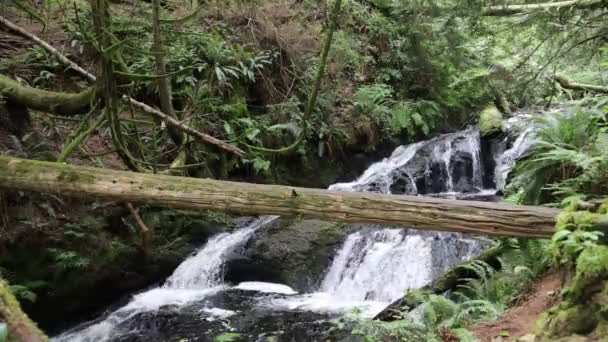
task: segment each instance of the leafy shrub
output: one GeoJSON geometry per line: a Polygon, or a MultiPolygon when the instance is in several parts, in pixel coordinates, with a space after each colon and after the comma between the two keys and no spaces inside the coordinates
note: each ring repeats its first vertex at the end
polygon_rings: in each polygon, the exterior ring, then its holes
{"type": "Polygon", "coordinates": [[[386,131],[391,134],[398,134],[405,131],[411,139],[421,133],[426,136],[435,128],[436,128],[442,117],[438,104],[432,101],[420,100],[416,102],[400,101],[395,101],[392,99],[393,91],[391,87],[385,84],[374,84],[361,86],[354,95],[354,111],[356,115],[367,118],[386,131]]]}
{"type": "Polygon", "coordinates": [[[515,177],[512,183],[510,191],[515,192],[522,189],[524,203],[540,203],[561,199],[583,193],[589,195],[605,193],[608,188],[608,135],[603,124],[604,120],[603,113],[579,111],[572,113],[549,115],[538,120],[539,130],[537,134],[537,142],[532,146],[527,159],[518,163],[514,171],[515,177]]]}

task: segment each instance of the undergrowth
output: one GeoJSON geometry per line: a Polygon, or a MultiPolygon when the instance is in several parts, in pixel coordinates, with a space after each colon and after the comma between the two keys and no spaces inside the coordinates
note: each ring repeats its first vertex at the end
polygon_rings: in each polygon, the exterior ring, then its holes
{"type": "Polygon", "coordinates": [[[344,321],[338,323],[337,327],[342,329],[351,327],[353,335],[360,336],[367,341],[475,341],[474,337],[468,328],[479,323],[495,320],[509,307],[518,303],[533,281],[547,270],[551,260],[547,256],[547,243],[539,240],[513,239],[506,239],[497,243],[508,244],[507,252],[500,257],[498,266],[493,266],[481,260],[477,260],[459,267],[466,269],[472,276],[461,280],[464,283],[446,294],[434,294],[424,290],[411,290],[408,295],[418,306],[404,309],[399,319],[391,322],[363,319],[355,314],[344,321]]]}

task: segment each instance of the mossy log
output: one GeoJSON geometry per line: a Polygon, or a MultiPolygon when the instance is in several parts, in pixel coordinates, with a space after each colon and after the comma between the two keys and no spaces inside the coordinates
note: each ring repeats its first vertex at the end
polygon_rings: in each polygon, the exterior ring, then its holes
{"type": "Polygon", "coordinates": [[[521,206],[499,203],[452,200],[414,196],[341,192],[274,185],[265,185],[119,171],[5,157],[0,157],[0,189],[54,193],[89,198],[93,196],[104,199],[177,208],[220,210],[243,214],[299,215],[331,221],[351,223],[370,223],[394,225],[423,230],[448,231],[490,235],[540,238],[549,238],[553,234],[557,210],[543,207],[521,206]]]}
{"type": "Polygon", "coordinates": [[[559,1],[531,4],[498,5],[488,7],[483,10],[482,14],[486,16],[506,16],[513,15],[535,11],[539,11],[560,10],[565,9],[569,10],[574,9],[593,9],[605,7],[608,7],[608,1],[604,0],[569,0],[567,1],[559,1]]]}
{"type": "Polygon", "coordinates": [[[12,79],[0,74],[0,95],[12,101],[28,108],[54,114],[65,115],[74,115],[86,113],[88,112],[95,95],[95,87],[90,87],[79,93],[72,93],[50,92],[23,85],[12,79]]]}
{"type": "Polygon", "coordinates": [[[603,86],[581,83],[577,83],[570,80],[562,76],[555,76],[555,81],[563,88],[573,90],[586,91],[591,92],[608,94],[608,86],[603,86]]]}
{"type": "Polygon", "coordinates": [[[30,320],[22,310],[19,303],[12,294],[8,285],[5,281],[0,278],[0,322],[6,323],[8,327],[8,341],[29,342],[41,342],[49,340],[42,331],[40,331],[36,324],[30,320]]]}

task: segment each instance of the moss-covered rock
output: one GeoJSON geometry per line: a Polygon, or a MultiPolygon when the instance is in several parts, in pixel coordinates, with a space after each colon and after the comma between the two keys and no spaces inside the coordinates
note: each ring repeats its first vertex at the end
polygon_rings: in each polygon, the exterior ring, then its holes
{"type": "Polygon", "coordinates": [[[604,222],[607,218],[603,204],[592,210],[579,210],[580,206],[575,204],[568,207],[557,219],[557,232],[552,242],[553,259],[573,275],[561,294],[561,302],[542,315],[537,322],[537,333],[545,340],[556,341],[580,336],[597,337],[599,341],[608,339],[608,247],[605,240],[600,239],[590,232],[597,230],[599,222],[604,222]]]}
{"type": "Polygon", "coordinates": [[[226,280],[235,283],[246,281],[264,281],[281,283],[289,285],[299,291],[307,291],[315,289],[329,265],[335,252],[347,235],[355,229],[355,225],[336,224],[317,220],[281,219],[276,220],[267,227],[259,231],[255,237],[250,240],[241,253],[236,254],[228,263],[226,267],[226,280]]]}
{"type": "Polygon", "coordinates": [[[497,109],[495,105],[489,105],[481,111],[479,115],[479,123],[480,133],[482,137],[490,137],[500,133],[503,131],[503,117],[501,112],[497,109]]]}

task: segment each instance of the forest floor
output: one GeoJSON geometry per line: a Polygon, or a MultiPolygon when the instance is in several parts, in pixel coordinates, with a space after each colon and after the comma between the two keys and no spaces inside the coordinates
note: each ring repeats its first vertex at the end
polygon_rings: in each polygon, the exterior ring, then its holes
{"type": "Polygon", "coordinates": [[[560,274],[556,271],[548,274],[533,284],[530,289],[518,304],[508,310],[496,321],[482,324],[473,328],[474,333],[481,342],[513,341],[522,336],[532,333],[538,316],[554,304],[558,299],[561,286],[560,274]]]}

